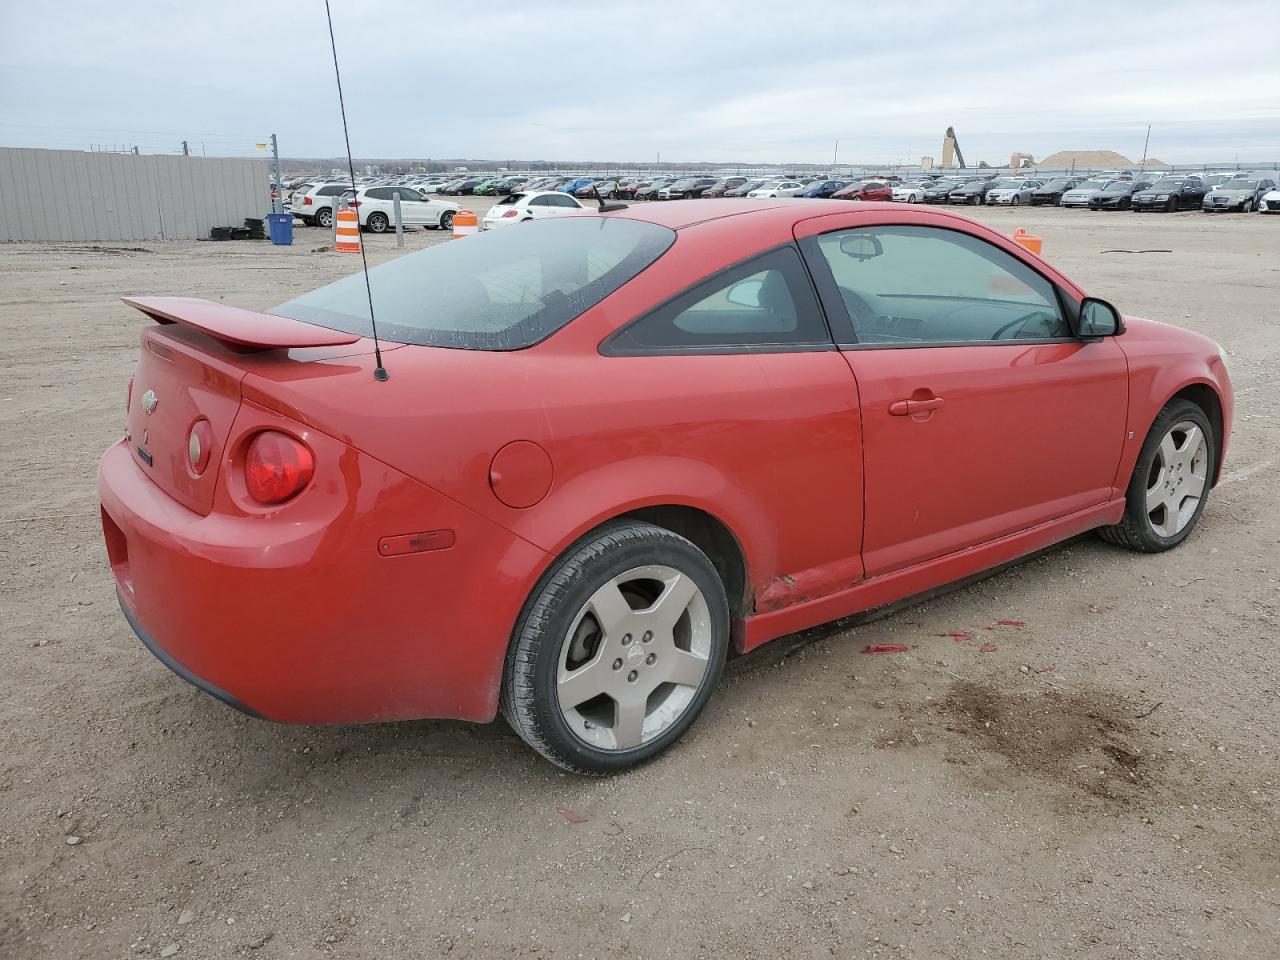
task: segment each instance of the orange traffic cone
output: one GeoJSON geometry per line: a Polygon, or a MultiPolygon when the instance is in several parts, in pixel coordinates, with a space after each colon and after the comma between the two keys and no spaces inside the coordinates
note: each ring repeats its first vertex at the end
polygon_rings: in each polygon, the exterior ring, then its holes
{"type": "Polygon", "coordinates": [[[1013,241],[1021,245],[1030,251],[1038,255],[1041,254],[1043,241],[1040,237],[1029,234],[1025,229],[1020,227],[1016,230],[1012,236],[1013,241]]]}
{"type": "Polygon", "coordinates": [[[359,231],[358,213],[352,209],[341,209],[336,214],[336,236],[335,249],[339,252],[359,253],[361,241],[359,231]]]}
{"type": "Polygon", "coordinates": [[[453,239],[474,235],[478,232],[478,221],[477,216],[474,212],[466,210],[458,210],[455,214],[453,220],[453,239]]]}

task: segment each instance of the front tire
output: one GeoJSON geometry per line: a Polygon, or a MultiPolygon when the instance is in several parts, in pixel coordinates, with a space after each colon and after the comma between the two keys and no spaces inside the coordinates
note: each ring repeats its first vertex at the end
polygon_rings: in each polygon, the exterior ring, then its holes
{"type": "Polygon", "coordinates": [[[1099,535],[1108,542],[1139,552],[1161,552],[1177,546],[1192,532],[1202,514],[1217,465],[1217,452],[1210,423],[1203,409],[1189,400],[1179,399],[1168,403],[1155,420],[1140,451],[1126,496],[1126,510],[1119,524],[1098,529],[1099,535]]]}
{"type": "Polygon", "coordinates": [[[451,230],[453,225],[454,215],[454,211],[448,210],[441,214],[438,226],[443,230],[451,230]]]}
{"type": "Polygon", "coordinates": [[[727,654],[730,620],[724,587],[712,563],[698,547],[678,534],[646,523],[619,521],[605,525],[575,544],[544,576],[528,600],[515,629],[505,666],[501,696],[501,712],[516,733],[547,759],[569,771],[585,775],[607,775],[643,763],[668,748],[684,734],[710,698],[727,654]]]}
{"type": "Polygon", "coordinates": [[[1014,206],[1019,206],[1021,203],[1020,197],[1016,195],[1011,198],[1011,204],[1014,206]]]}

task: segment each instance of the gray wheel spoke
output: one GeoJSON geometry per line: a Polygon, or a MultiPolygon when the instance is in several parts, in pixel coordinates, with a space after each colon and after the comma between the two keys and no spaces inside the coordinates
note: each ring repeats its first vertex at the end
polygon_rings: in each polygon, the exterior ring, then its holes
{"type": "Polygon", "coordinates": [[[627,625],[634,615],[632,609],[620,590],[617,578],[604,584],[593,593],[588,601],[588,605],[607,637],[614,640],[624,632],[627,625]]]}
{"type": "Polygon", "coordinates": [[[573,708],[606,691],[609,682],[610,665],[603,662],[602,656],[598,655],[593,661],[568,674],[561,671],[557,685],[559,701],[563,708],[573,708]]]}
{"type": "Polygon", "coordinates": [[[1183,488],[1184,495],[1196,498],[1200,497],[1203,493],[1206,483],[1206,479],[1193,473],[1188,475],[1183,488]]]}
{"type": "Polygon", "coordinates": [[[672,630],[698,590],[692,579],[685,574],[677,573],[674,579],[667,582],[663,592],[650,610],[655,625],[664,632],[672,630]]]}
{"type": "Polygon", "coordinates": [[[615,700],[615,716],[613,730],[615,744],[618,749],[625,749],[640,745],[645,737],[643,729],[646,713],[646,699],[638,690],[631,690],[625,695],[615,700]]]}
{"type": "Polygon", "coordinates": [[[1160,446],[1161,461],[1163,470],[1171,468],[1178,459],[1178,449],[1173,438],[1172,431],[1169,431],[1162,440],[1160,446]]]}
{"type": "Polygon", "coordinates": [[[1203,436],[1198,426],[1192,425],[1185,433],[1183,443],[1178,449],[1178,454],[1181,462],[1189,469],[1192,461],[1199,450],[1203,436]]]}
{"type": "Polygon", "coordinates": [[[680,649],[673,649],[664,653],[664,657],[670,659],[670,666],[666,674],[668,681],[679,685],[695,687],[699,686],[706,672],[708,665],[707,659],[680,649]]]}

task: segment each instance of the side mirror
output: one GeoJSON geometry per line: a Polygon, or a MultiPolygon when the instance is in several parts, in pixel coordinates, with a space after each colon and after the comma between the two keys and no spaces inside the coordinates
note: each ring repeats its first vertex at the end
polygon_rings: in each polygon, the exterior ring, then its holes
{"type": "Polygon", "coordinates": [[[840,246],[841,252],[852,259],[863,261],[882,255],[882,246],[878,238],[864,234],[849,234],[841,237],[840,246]]]}
{"type": "Polygon", "coordinates": [[[758,278],[750,278],[734,284],[727,292],[726,298],[730,303],[740,306],[759,309],[760,305],[760,295],[764,281],[758,278]]]}
{"type": "Polygon", "coordinates": [[[1113,305],[1101,299],[1087,297],[1082,301],[1078,331],[1080,337],[1091,338],[1113,336],[1122,332],[1123,328],[1119,312],[1113,305]]]}

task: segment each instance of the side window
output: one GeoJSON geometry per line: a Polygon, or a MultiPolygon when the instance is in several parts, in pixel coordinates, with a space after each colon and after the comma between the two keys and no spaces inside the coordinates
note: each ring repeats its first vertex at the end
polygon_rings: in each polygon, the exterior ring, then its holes
{"type": "Polygon", "coordinates": [[[911,345],[925,343],[986,343],[1011,340],[1067,338],[1071,334],[1050,281],[1008,253],[983,240],[961,232],[930,227],[888,226],[837,231],[817,237],[816,246],[830,271],[859,343],[911,345]]]}
{"type": "Polygon", "coordinates": [[[550,205],[569,208],[579,209],[579,205],[574,199],[567,195],[563,194],[557,194],[548,198],[550,205]]]}
{"type": "Polygon", "coordinates": [[[389,188],[371,188],[366,191],[366,197],[377,200],[385,200],[390,199],[390,192],[389,188]]]}
{"type": "Polygon", "coordinates": [[[540,195],[532,198],[529,202],[529,206],[550,206],[553,195],[540,195]]]}
{"type": "Polygon", "coordinates": [[[636,321],[612,337],[606,345],[606,354],[627,355],[741,348],[826,345],[831,341],[805,269],[795,248],[787,246],[755,258],[719,274],[636,321]]]}
{"type": "Polygon", "coordinates": [[[398,190],[400,198],[402,201],[422,202],[423,198],[422,194],[412,188],[406,187],[400,187],[398,190]]]}
{"type": "Polygon", "coordinates": [[[317,196],[337,196],[351,189],[343,185],[331,185],[323,187],[317,191],[317,196]]]}

